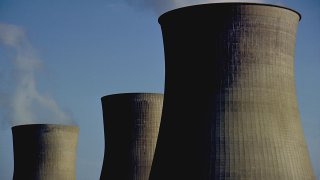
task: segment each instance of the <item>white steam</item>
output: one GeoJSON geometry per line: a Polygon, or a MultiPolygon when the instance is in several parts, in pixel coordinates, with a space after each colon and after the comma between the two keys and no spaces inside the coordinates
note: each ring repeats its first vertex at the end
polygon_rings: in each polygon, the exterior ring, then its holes
{"type": "Polygon", "coordinates": [[[133,6],[141,8],[146,8],[144,7],[150,8],[154,11],[159,15],[170,10],[182,7],[200,4],[214,3],[231,2],[249,2],[262,3],[265,1],[263,0],[124,0],[124,1],[133,6]]]}
{"type": "Polygon", "coordinates": [[[54,99],[48,95],[45,95],[38,91],[36,74],[42,65],[42,61],[37,57],[34,49],[28,40],[23,29],[17,26],[8,24],[0,23],[0,43],[5,51],[13,51],[13,56],[10,61],[6,64],[10,70],[1,69],[0,75],[6,75],[7,79],[0,78],[0,80],[5,81],[0,83],[0,85],[6,86],[8,88],[2,88],[0,94],[0,108],[5,109],[1,111],[2,117],[7,119],[7,121],[11,121],[11,125],[33,124],[38,123],[70,124],[74,124],[72,118],[60,108],[54,99]]]}

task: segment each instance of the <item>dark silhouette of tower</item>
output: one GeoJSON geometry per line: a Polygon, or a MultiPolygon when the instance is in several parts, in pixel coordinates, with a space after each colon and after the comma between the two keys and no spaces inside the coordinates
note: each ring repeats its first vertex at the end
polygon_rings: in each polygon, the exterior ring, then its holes
{"type": "Polygon", "coordinates": [[[102,103],[104,124],[105,138],[105,150],[103,166],[100,178],[102,180],[148,180],[153,158],[160,124],[163,99],[163,95],[154,93],[127,93],[123,94],[109,95],[101,98],[102,103]]]}
{"type": "Polygon", "coordinates": [[[265,4],[247,3],[219,3],[191,6],[170,11],[162,15],[159,20],[162,29],[165,54],[165,91],[162,118],[155,155],[149,180],[169,180],[173,179],[190,180],[228,180],[251,179],[264,180],[315,180],[300,120],[297,102],[294,75],[294,55],[297,25],[301,17],[296,11],[283,7],[265,4]]]}
{"type": "Polygon", "coordinates": [[[14,173],[13,180],[76,180],[76,155],[77,141],[79,129],[77,126],[65,125],[43,124],[32,124],[28,125],[21,125],[12,127],[14,158],[14,173]]]}

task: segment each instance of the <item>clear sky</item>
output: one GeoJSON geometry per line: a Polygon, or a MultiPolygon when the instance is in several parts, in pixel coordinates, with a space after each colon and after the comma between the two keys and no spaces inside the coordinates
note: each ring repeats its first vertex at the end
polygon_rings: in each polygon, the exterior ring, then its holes
{"type": "MultiPolygon", "coordinates": [[[[164,78],[164,57],[161,30],[157,21],[159,8],[152,8],[150,4],[144,4],[145,1],[140,1],[108,0],[70,0],[66,1],[60,0],[53,1],[45,0],[0,0],[0,109],[1,117],[0,140],[0,180],[12,180],[13,166],[12,139],[10,125],[14,119],[27,119],[23,122],[15,122],[16,124],[28,122],[31,118],[40,119],[44,122],[61,123],[58,119],[63,119],[70,123],[74,122],[80,126],[80,131],[77,160],[77,180],[90,180],[99,179],[103,158],[104,145],[103,126],[100,98],[105,95],[126,92],[163,92],[164,78]],[[36,113],[23,116],[18,116],[29,108],[21,107],[14,110],[7,107],[11,97],[15,97],[10,107],[22,104],[35,106],[29,111],[36,113]],[[37,114],[37,108],[54,108],[55,112],[48,112],[53,119],[48,119],[47,115],[37,114]],[[28,88],[24,91],[19,90],[19,82],[28,82],[28,88]],[[24,98],[29,95],[35,100],[31,103],[24,98]],[[25,59],[29,65],[23,64],[25,59]]],[[[320,179],[320,70],[320,0],[315,0],[268,1],[266,2],[281,4],[299,11],[303,15],[298,30],[296,52],[296,82],[298,99],[302,122],[316,175],[320,179]]]]}

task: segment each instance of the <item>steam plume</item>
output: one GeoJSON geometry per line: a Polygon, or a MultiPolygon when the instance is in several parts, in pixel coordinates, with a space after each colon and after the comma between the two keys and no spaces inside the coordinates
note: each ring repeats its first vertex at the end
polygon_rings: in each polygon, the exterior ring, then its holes
{"type": "Polygon", "coordinates": [[[6,109],[1,111],[3,117],[11,119],[11,125],[31,124],[38,123],[72,124],[73,124],[71,117],[61,109],[53,98],[40,92],[37,87],[36,75],[38,71],[42,66],[42,62],[36,55],[35,50],[29,42],[23,29],[17,26],[8,24],[0,23],[0,43],[4,48],[7,51],[13,52],[13,57],[11,61],[6,64],[10,70],[1,69],[1,74],[6,74],[7,79],[0,79],[3,81],[7,80],[8,84],[0,83],[8,88],[1,89],[0,96],[0,108],[6,109]],[[13,81],[13,85],[9,83],[13,81]]]}

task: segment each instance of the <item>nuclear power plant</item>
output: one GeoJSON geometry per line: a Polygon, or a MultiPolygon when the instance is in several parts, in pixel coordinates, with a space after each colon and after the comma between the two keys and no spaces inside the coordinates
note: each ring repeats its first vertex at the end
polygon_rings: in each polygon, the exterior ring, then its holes
{"type": "Polygon", "coordinates": [[[79,129],[77,126],[65,125],[43,124],[32,124],[28,125],[21,125],[12,127],[14,156],[14,171],[13,180],[76,180],[76,155],[77,141],[79,129]]]}
{"type": "Polygon", "coordinates": [[[149,180],[187,179],[192,180],[240,180],[244,179],[265,180],[315,180],[300,120],[297,101],[294,74],[294,58],[297,26],[300,19],[300,13],[284,7],[266,4],[244,3],[219,3],[191,6],[173,10],[162,15],[159,19],[162,30],[165,54],[165,86],[162,118],[155,155],[149,180]]]}
{"type": "Polygon", "coordinates": [[[119,94],[109,95],[101,98],[103,112],[105,139],[105,151],[103,165],[100,180],[148,180],[154,154],[158,133],[161,117],[163,98],[163,94],[151,93],[125,93],[123,94],[119,94]]]}
{"type": "MultiPolygon", "coordinates": [[[[165,84],[164,95],[159,93],[127,93],[107,95],[101,98],[103,116],[105,148],[100,180],[316,180],[313,171],[301,123],[296,93],[294,70],[294,62],[297,26],[301,18],[299,13],[289,8],[269,4],[247,3],[216,3],[190,6],[169,11],[159,17],[163,37],[165,60],[165,84]]],[[[79,127],[70,125],[38,124],[12,126],[14,157],[14,180],[76,180],[76,152],[79,127]]]]}

